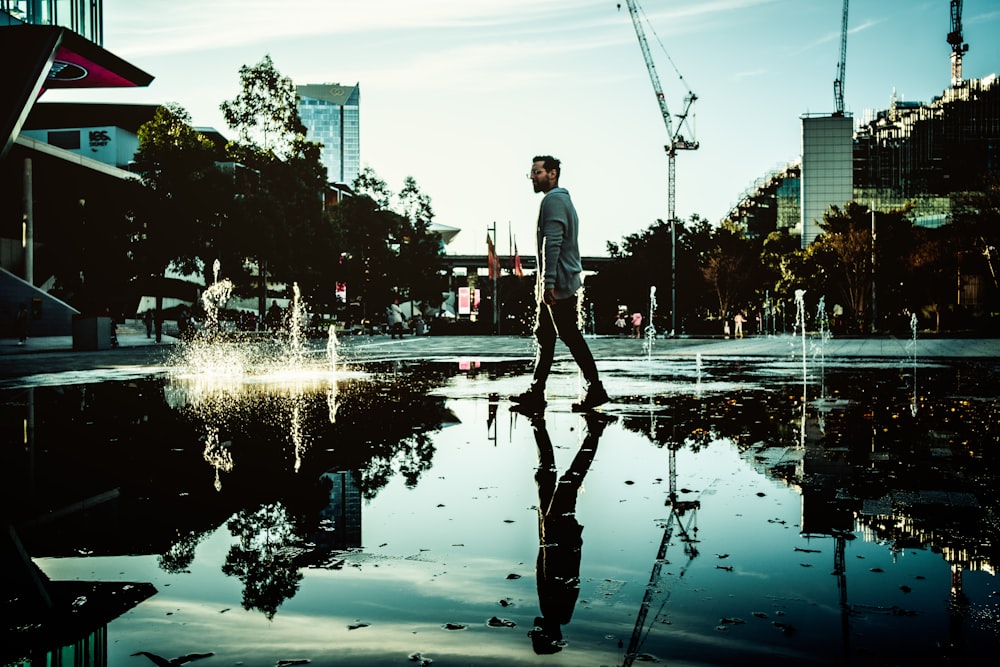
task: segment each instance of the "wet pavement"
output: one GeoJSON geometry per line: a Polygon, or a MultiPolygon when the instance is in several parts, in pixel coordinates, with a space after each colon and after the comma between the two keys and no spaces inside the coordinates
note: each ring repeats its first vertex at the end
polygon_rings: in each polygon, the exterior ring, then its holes
{"type": "MultiPolygon", "coordinates": [[[[0,404],[5,433],[18,435],[4,450],[4,505],[28,554],[51,582],[65,584],[73,615],[101,605],[94,581],[116,586],[107,594],[132,597],[97,614],[90,640],[105,652],[90,664],[145,665],[155,656],[199,656],[198,665],[595,665],[982,665],[1000,650],[1000,597],[995,575],[1000,541],[1000,415],[994,390],[1000,375],[996,340],[878,338],[817,340],[780,336],[740,339],[589,339],[612,400],[597,417],[571,413],[581,382],[566,349],[559,347],[544,417],[517,414],[502,397],[526,387],[534,348],[528,337],[353,337],[340,341],[336,370],[327,367],[321,340],[310,345],[311,372],[286,376],[282,363],[253,378],[201,373],[179,346],[124,332],[119,349],[75,353],[69,340],[0,342],[0,404]]],[[[29,627],[19,616],[12,637],[25,638],[29,627]]]]}
{"type": "MultiPolygon", "coordinates": [[[[119,349],[74,351],[72,337],[60,336],[29,339],[26,345],[19,345],[15,339],[0,339],[0,378],[87,368],[113,368],[131,364],[147,365],[168,358],[178,339],[167,334],[160,344],[140,333],[136,322],[119,335],[119,349]]],[[[682,337],[653,339],[651,347],[648,340],[607,336],[591,336],[587,340],[598,361],[633,360],[637,357],[661,359],[693,357],[763,357],[786,358],[801,356],[802,340],[797,336],[784,334],[752,336],[737,339],[682,337]]],[[[396,359],[515,358],[533,358],[534,344],[530,337],[502,336],[411,336],[395,341],[386,335],[366,336],[343,337],[339,342],[351,357],[359,361],[396,359]]],[[[913,356],[923,359],[981,359],[1000,358],[1000,339],[949,337],[918,334],[917,339],[889,336],[867,337],[831,337],[823,343],[822,354],[829,359],[843,358],[898,359],[913,356]]],[[[808,356],[815,356],[819,351],[814,337],[810,336],[806,342],[808,356]]],[[[568,350],[559,342],[556,349],[557,359],[569,359],[568,350]]]]}

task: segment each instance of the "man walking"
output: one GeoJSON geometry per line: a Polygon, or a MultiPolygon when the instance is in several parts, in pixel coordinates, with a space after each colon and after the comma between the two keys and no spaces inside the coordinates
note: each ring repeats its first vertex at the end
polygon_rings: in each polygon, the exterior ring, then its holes
{"type": "Polygon", "coordinates": [[[561,169],[560,161],[552,156],[535,156],[529,176],[536,193],[544,193],[540,208],[536,232],[537,254],[536,294],[537,308],[535,334],[538,344],[532,384],[528,390],[510,398],[521,410],[540,411],[546,406],[545,385],[553,362],[556,338],[560,338],[567,346],[580,369],[588,386],[583,400],[572,405],[573,412],[585,412],[607,402],[609,398],[600,380],[593,356],[577,324],[576,294],[581,286],[582,267],[578,243],[578,217],[567,189],[558,186],[561,169]]]}

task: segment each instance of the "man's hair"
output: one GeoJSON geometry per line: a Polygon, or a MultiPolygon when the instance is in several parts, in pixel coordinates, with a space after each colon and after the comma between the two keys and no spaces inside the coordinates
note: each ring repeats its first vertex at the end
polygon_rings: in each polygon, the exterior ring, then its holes
{"type": "Polygon", "coordinates": [[[540,156],[535,156],[532,161],[533,162],[543,161],[543,167],[547,170],[555,170],[558,172],[556,177],[561,176],[561,161],[558,159],[550,155],[544,155],[540,156]]]}

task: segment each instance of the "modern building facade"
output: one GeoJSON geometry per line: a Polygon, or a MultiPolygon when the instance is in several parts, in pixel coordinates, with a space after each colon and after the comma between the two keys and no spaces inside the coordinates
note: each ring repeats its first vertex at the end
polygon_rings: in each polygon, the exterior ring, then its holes
{"type": "Polygon", "coordinates": [[[321,159],[327,170],[327,178],[331,183],[352,184],[360,172],[359,85],[345,86],[338,84],[307,84],[296,87],[299,115],[307,130],[307,139],[322,144],[321,159]]]}
{"type": "Polygon", "coordinates": [[[801,170],[800,163],[796,161],[773,170],[757,180],[741,194],[737,202],[727,215],[726,220],[744,229],[748,235],[755,238],[764,237],[774,231],[797,235],[801,234],[801,170]]]}
{"type": "Polygon", "coordinates": [[[0,56],[7,65],[4,77],[4,95],[0,100],[0,182],[4,183],[0,206],[0,331],[8,332],[20,305],[30,304],[29,336],[69,335],[80,312],[52,290],[53,275],[61,260],[52,250],[54,239],[65,239],[66,230],[79,230],[85,224],[99,229],[98,211],[104,211],[135,175],[127,170],[127,154],[134,142],[113,123],[73,117],[36,126],[31,119],[34,111],[45,106],[36,103],[47,89],[142,87],[148,85],[153,77],[102,48],[102,2],[98,0],[0,0],[0,56]]]}
{"type": "Polygon", "coordinates": [[[831,205],[842,207],[853,199],[853,118],[848,113],[818,116],[806,115],[801,118],[802,137],[801,190],[801,247],[806,249],[822,231],[819,225],[831,205]]]}
{"type": "Polygon", "coordinates": [[[103,0],[0,0],[0,26],[35,25],[57,26],[66,28],[100,46],[103,46],[103,0]]]}
{"type": "Polygon", "coordinates": [[[1000,172],[1000,81],[995,74],[981,79],[965,80],[949,88],[929,103],[902,102],[894,94],[888,109],[866,114],[865,121],[856,130],[854,145],[854,178],[855,198],[880,210],[899,208],[909,203],[914,224],[930,227],[943,225],[951,211],[951,195],[959,191],[981,191],[985,189],[984,175],[1000,172]]]}

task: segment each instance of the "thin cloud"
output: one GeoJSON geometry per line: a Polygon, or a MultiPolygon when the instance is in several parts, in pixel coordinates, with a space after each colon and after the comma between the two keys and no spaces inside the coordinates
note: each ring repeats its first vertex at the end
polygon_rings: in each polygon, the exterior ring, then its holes
{"type": "Polygon", "coordinates": [[[363,33],[411,33],[416,30],[473,30],[485,28],[495,30],[518,25],[529,28],[535,25],[546,26],[551,34],[552,17],[578,14],[589,9],[569,0],[532,1],[528,0],[485,0],[457,5],[450,0],[381,0],[322,2],[315,0],[290,0],[281,3],[225,0],[208,4],[191,0],[183,0],[166,4],[140,0],[123,9],[107,12],[109,46],[126,56],[151,55],[210,50],[321,35],[335,38],[339,35],[363,33]],[[156,21],[148,20],[155,13],[156,21]]]}
{"type": "Polygon", "coordinates": [[[736,79],[742,79],[753,78],[766,75],[769,73],[769,70],[762,68],[758,68],[758,69],[734,73],[733,76],[736,79]]]}

